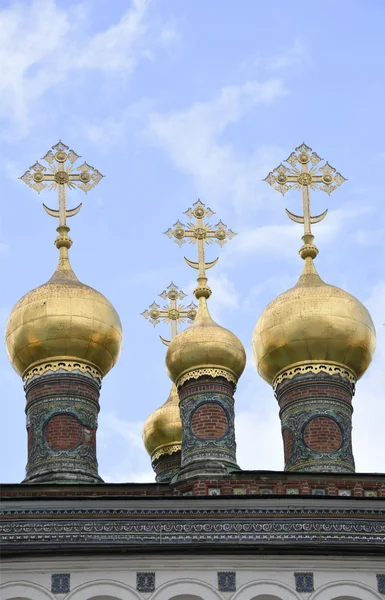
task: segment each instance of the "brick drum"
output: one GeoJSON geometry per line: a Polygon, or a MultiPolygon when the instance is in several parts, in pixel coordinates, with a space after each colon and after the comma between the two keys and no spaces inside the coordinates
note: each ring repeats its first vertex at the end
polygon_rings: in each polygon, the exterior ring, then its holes
{"type": "Polygon", "coordinates": [[[57,450],[68,450],[74,448],[82,441],[83,433],[83,428],[79,421],[73,416],[66,414],[58,415],[51,418],[45,428],[45,439],[52,449],[57,450]]]}
{"type": "Polygon", "coordinates": [[[295,401],[309,399],[315,399],[326,400],[330,399],[339,400],[351,405],[352,401],[352,396],[351,385],[348,381],[333,382],[329,382],[317,380],[313,383],[308,380],[302,381],[291,380],[284,385],[280,384],[278,391],[278,395],[279,405],[281,409],[295,401]]]}
{"type": "Polygon", "coordinates": [[[228,429],[228,419],[226,413],[222,407],[218,403],[209,402],[199,407],[193,414],[191,425],[193,433],[197,436],[204,439],[208,438],[215,439],[221,437],[227,433],[228,429]]]}
{"type": "Polygon", "coordinates": [[[342,433],[339,427],[335,421],[327,417],[315,417],[309,421],[304,430],[303,434],[305,443],[313,450],[319,452],[324,452],[335,451],[339,449],[342,443],[342,433]]]}
{"type": "Polygon", "coordinates": [[[84,398],[98,402],[100,385],[98,382],[83,375],[70,376],[61,374],[52,374],[30,382],[27,386],[26,392],[27,404],[37,399],[53,397],[71,397],[84,398]]]}
{"type": "Polygon", "coordinates": [[[284,457],[286,462],[289,458],[291,454],[293,441],[293,435],[289,429],[285,428],[284,428],[282,432],[284,447],[284,457]]]}

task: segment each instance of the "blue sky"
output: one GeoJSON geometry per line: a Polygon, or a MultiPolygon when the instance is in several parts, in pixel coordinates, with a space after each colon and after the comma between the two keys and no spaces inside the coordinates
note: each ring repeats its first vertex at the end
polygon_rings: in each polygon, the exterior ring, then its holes
{"type": "MultiPolygon", "coordinates": [[[[17,179],[60,138],[107,177],[86,196],[72,191],[69,206],[84,202],[81,213],[71,221],[71,261],[78,278],[104,293],[119,312],[124,327],[124,346],[119,362],[103,383],[98,439],[99,472],[107,481],[153,481],[151,466],[141,440],[141,427],[148,414],[166,400],[171,385],[164,368],[165,349],[157,335],[168,336],[167,326],[154,328],[139,315],[172,280],[187,293],[194,288],[194,273],[184,264],[183,253],[195,260],[193,246],[178,247],[163,234],[199,196],[215,213],[238,234],[222,251],[217,245],[208,248],[208,260],[221,256],[217,267],[209,272],[213,294],[209,304],[216,320],[239,335],[250,358],[236,395],[236,429],[239,465],[249,469],[282,469],[283,458],[278,409],[271,388],[258,377],[251,356],[251,336],[257,318],[269,301],[296,282],[302,266],[298,253],[302,228],[286,219],[285,207],[298,214],[301,210],[298,192],[290,192],[284,198],[261,180],[304,140],[349,180],[329,197],[320,191],[312,193],[313,215],[330,208],[327,218],[313,229],[320,252],[316,262],[321,278],[354,294],[368,306],[377,327],[378,343],[375,361],[358,385],[354,401],[353,440],[357,471],[384,471],[385,441],[383,426],[385,415],[385,271],[383,258],[385,170],[384,125],[385,83],[383,30],[385,7],[381,0],[312,3],[215,0],[209,2],[186,0],[85,1],[47,0],[11,2],[0,0],[0,176],[1,180],[0,249],[1,288],[0,317],[3,329],[12,306],[24,293],[48,280],[56,266],[55,222],[42,211],[41,202],[55,207],[55,196],[45,191],[40,196],[17,179]]],[[[3,413],[0,425],[1,480],[18,482],[25,476],[26,444],[23,384],[10,365],[3,344],[0,351],[3,413]]]]}

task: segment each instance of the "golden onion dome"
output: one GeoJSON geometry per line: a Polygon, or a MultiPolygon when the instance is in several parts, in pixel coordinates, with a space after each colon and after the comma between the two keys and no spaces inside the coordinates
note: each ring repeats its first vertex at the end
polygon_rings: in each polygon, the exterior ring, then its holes
{"type": "Polygon", "coordinates": [[[180,416],[179,401],[178,393],[175,384],[173,384],[167,401],[159,408],[154,411],[146,420],[144,424],[142,435],[143,440],[146,450],[153,461],[165,454],[171,454],[181,449],[182,431],[182,425],[180,416]]]}
{"type": "Polygon", "coordinates": [[[358,379],[364,374],[372,359],[375,348],[375,329],[368,310],[356,298],[339,288],[325,283],[319,276],[315,268],[311,256],[306,256],[303,272],[295,286],[279,296],[266,307],[255,326],[252,343],[254,357],[258,372],[267,382],[273,383],[279,374],[296,366],[318,363],[338,365],[351,371],[353,378],[358,379]]]}
{"type": "Polygon", "coordinates": [[[170,378],[178,387],[185,381],[191,378],[196,378],[202,375],[223,376],[236,384],[245,367],[246,361],[246,356],[244,348],[240,340],[230,331],[218,325],[211,317],[207,306],[206,297],[200,295],[197,315],[194,322],[187,328],[173,339],[169,345],[166,357],[166,365],[170,378]]]}
{"type": "Polygon", "coordinates": [[[122,331],[120,319],[115,309],[103,295],[94,289],[80,282],[72,270],[68,258],[68,251],[66,247],[61,247],[58,268],[48,282],[24,295],[15,305],[8,319],[6,327],[6,345],[9,358],[18,375],[24,375],[34,367],[46,361],[69,360],[81,361],[95,367],[103,377],[115,365],[120,352],[122,341],[122,331]]]}

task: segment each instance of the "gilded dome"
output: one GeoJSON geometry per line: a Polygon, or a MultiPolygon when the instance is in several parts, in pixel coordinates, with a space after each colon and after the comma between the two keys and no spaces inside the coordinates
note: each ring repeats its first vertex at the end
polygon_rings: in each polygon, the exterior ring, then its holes
{"type": "Polygon", "coordinates": [[[306,257],[302,275],[295,286],[279,296],[266,307],[255,326],[252,343],[254,357],[258,372],[267,382],[272,383],[278,374],[296,365],[320,362],[325,362],[343,366],[351,370],[357,380],[362,376],[371,362],[375,348],[375,328],[369,313],[363,304],[350,294],[337,287],[327,284],[321,280],[314,266],[312,258],[306,257]]]}
{"type": "Polygon", "coordinates": [[[152,460],[156,459],[163,454],[171,454],[181,449],[182,431],[182,425],[180,416],[179,401],[178,393],[175,384],[173,384],[167,401],[159,408],[154,411],[146,420],[144,424],[142,436],[145,447],[152,460]]]}
{"type": "Polygon", "coordinates": [[[245,350],[239,339],[230,331],[220,326],[213,321],[208,311],[206,299],[202,295],[199,299],[199,306],[195,321],[187,328],[173,339],[169,345],[166,357],[166,364],[169,376],[176,385],[180,385],[184,380],[211,372],[215,376],[223,376],[236,383],[244,370],[246,362],[245,350]]]}
{"type": "Polygon", "coordinates": [[[61,359],[82,361],[96,367],[103,376],[113,367],[119,356],[122,340],[122,330],[119,317],[113,306],[101,293],[79,281],[69,265],[66,247],[60,250],[60,258],[58,268],[48,282],[24,295],[15,305],[8,319],[6,327],[6,345],[9,358],[18,374],[23,375],[32,367],[42,362],[61,359]]]}

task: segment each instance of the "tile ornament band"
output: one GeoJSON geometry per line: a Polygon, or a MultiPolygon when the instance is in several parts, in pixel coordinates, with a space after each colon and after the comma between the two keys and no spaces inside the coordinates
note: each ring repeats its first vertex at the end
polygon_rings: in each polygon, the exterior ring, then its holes
{"type": "Polygon", "coordinates": [[[279,373],[275,378],[272,385],[275,392],[280,383],[286,379],[292,379],[297,375],[303,375],[309,373],[317,374],[321,372],[331,375],[339,375],[350,382],[354,387],[356,382],[356,377],[352,371],[344,366],[328,363],[325,361],[321,362],[315,362],[295,365],[279,373]]]}

